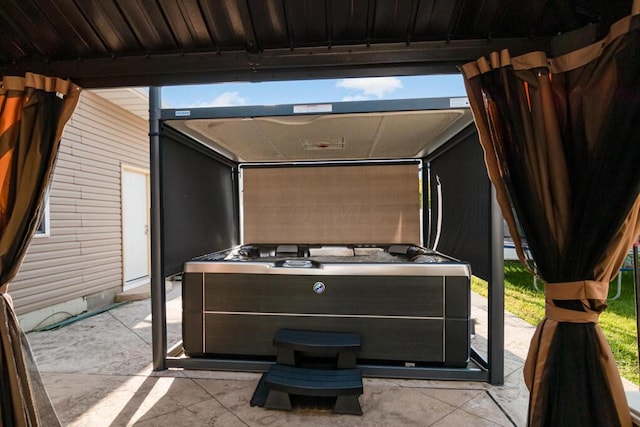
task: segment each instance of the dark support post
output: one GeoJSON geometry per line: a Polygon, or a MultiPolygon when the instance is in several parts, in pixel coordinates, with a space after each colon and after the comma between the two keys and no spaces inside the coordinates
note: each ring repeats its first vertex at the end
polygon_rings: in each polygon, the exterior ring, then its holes
{"type": "Polygon", "coordinates": [[[491,190],[491,276],[488,285],[488,351],[489,373],[489,382],[494,385],[502,385],[504,381],[504,243],[503,218],[497,201],[495,188],[492,184],[491,190]]]}
{"type": "Polygon", "coordinates": [[[640,271],[638,263],[638,249],[639,239],[637,239],[633,246],[633,277],[634,281],[635,301],[636,327],[637,326],[636,332],[637,338],[638,356],[638,360],[640,363],[640,316],[639,312],[640,306],[640,271]]]}
{"type": "Polygon", "coordinates": [[[166,369],[167,345],[166,322],[166,301],[165,284],[162,259],[162,242],[161,179],[160,142],[159,137],[161,109],[161,92],[160,87],[149,87],[149,120],[150,154],[151,186],[151,298],[153,370],[157,371],[166,369]]]}

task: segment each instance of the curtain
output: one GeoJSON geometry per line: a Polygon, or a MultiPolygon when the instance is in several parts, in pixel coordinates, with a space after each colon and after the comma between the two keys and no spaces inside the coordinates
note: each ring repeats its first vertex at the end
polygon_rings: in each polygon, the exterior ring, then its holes
{"type": "Polygon", "coordinates": [[[533,337],[524,370],[525,381],[530,391],[528,421],[530,426],[631,426],[630,414],[620,377],[608,343],[598,323],[598,316],[605,309],[609,282],[613,279],[640,230],[640,0],[636,0],[631,15],[612,25],[606,37],[597,43],[554,58],[539,51],[512,58],[506,50],[462,66],[466,88],[483,149],[488,173],[496,189],[498,200],[522,262],[535,269],[545,283],[546,311],[533,337]],[[531,258],[526,260],[521,241],[526,236],[531,258]],[[524,235],[518,234],[518,223],[524,235]]]}
{"type": "Polygon", "coordinates": [[[0,421],[2,426],[51,426],[60,424],[43,387],[25,337],[20,328],[8,291],[8,285],[18,270],[31,238],[38,226],[44,196],[52,171],[63,129],[78,101],[80,89],[69,81],[28,73],[23,77],[3,77],[0,88],[0,421]]]}

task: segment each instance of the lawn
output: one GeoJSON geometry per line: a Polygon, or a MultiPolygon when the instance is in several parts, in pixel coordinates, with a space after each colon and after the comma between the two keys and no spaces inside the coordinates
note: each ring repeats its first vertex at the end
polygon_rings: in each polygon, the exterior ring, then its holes
{"type": "MultiPolygon", "coordinates": [[[[640,384],[640,379],[638,371],[638,353],[635,314],[635,298],[632,271],[622,272],[622,292],[619,298],[608,302],[609,306],[600,316],[600,324],[609,342],[618,365],[621,376],[637,385],[640,384]]],[[[544,315],[544,296],[542,292],[535,289],[530,273],[517,261],[505,261],[505,309],[533,325],[537,325],[544,315]]],[[[486,283],[475,278],[472,282],[472,290],[486,297],[486,283]]],[[[617,278],[611,283],[609,297],[615,296],[617,285],[617,278]]],[[[539,281],[538,288],[543,289],[539,281]]]]}

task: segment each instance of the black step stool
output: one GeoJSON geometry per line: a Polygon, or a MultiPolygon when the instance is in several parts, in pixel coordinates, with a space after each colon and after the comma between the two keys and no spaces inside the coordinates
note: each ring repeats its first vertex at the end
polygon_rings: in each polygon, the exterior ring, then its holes
{"type": "Polygon", "coordinates": [[[292,410],[290,394],[307,396],[330,397],[337,397],[333,410],[334,413],[343,414],[362,415],[362,410],[358,398],[363,392],[363,385],[360,369],[342,369],[336,370],[310,369],[276,364],[271,367],[265,377],[265,384],[269,390],[265,404],[266,408],[273,409],[292,410]]]}
{"type": "Polygon", "coordinates": [[[274,346],[278,349],[277,356],[277,364],[296,366],[296,351],[318,354],[330,354],[336,358],[336,368],[341,369],[356,368],[356,353],[361,347],[359,335],[354,333],[311,331],[287,329],[281,329],[277,331],[273,341],[274,346]]]}
{"type": "Polygon", "coordinates": [[[352,333],[311,331],[287,329],[279,329],[274,337],[273,344],[278,349],[277,362],[265,375],[265,385],[269,391],[264,407],[271,409],[292,410],[290,395],[325,397],[336,397],[333,413],[362,415],[362,411],[358,398],[363,392],[362,374],[356,367],[356,352],[361,347],[359,335],[352,333]],[[296,359],[296,352],[317,355],[329,355],[333,358],[335,369],[321,369],[302,367],[296,359]]]}

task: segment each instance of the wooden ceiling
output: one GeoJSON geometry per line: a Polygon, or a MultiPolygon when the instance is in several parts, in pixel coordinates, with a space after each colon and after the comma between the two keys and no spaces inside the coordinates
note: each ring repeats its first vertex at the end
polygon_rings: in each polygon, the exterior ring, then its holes
{"type": "Polygon", "coordinates": [[[27,71],[68,78],[85,88],[163,85],[231,81],[252,81],[363,76],[454,73],[461,64],[498,49],[509,48],[514,55],[532,50],[562,49],[562,40],[555,45],[552,37],[587,28],[589,39],[616,20],[630,13],[633,0],[549,0],[543,1],[499,0],[113,0],[3,0],[0,4],[0,71],[3,75],[22,74],[27,71]]]}

